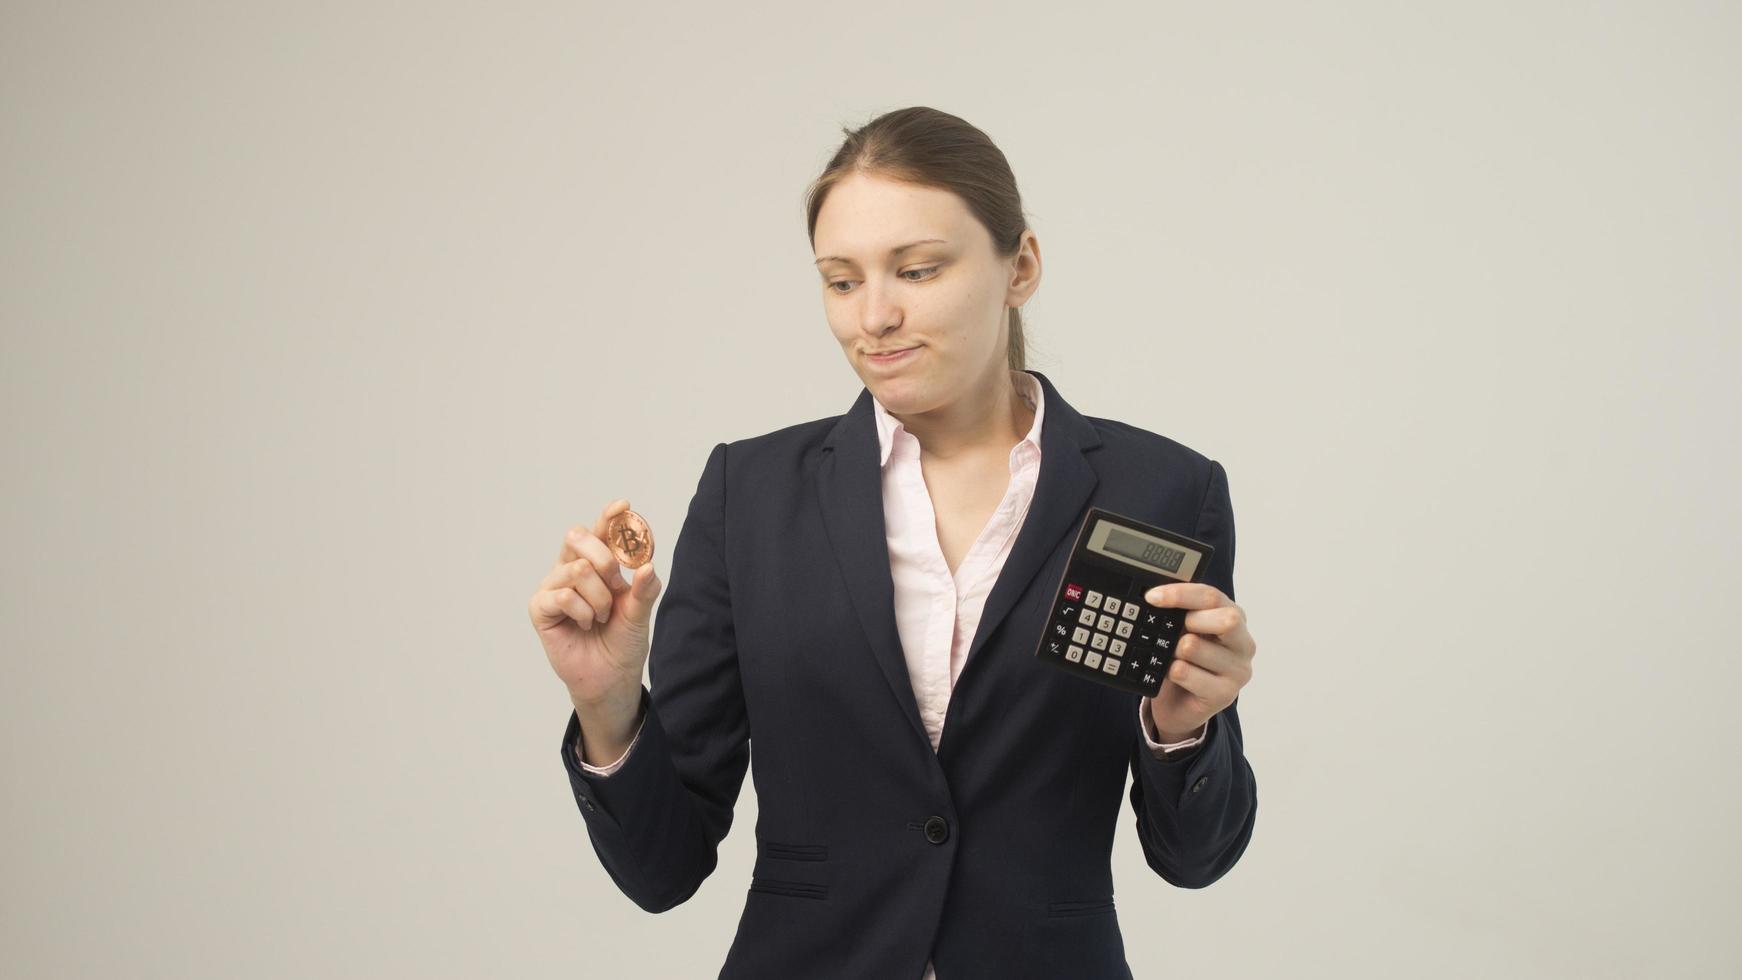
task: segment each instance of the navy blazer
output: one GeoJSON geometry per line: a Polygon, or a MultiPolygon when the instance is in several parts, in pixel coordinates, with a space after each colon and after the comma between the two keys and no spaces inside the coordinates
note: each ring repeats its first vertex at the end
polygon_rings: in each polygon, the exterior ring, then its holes
{"type": "MultiPolygon", "coordinates": [[[[713,870],[755,745],[756,857],[740,920],[720,978],[920,978],[929,955],[941,980],[1131,978],[1114,903],[1111,855],[1127,772],[1139,840],[1149,868],[1175,886],[1201,889],[1237,863],[1253,831],[1257,793],[1234,703],[1210,718],[1206,741],[1181,760],[1155,759],[1139,726],[1139,695],[1076,677],[1037,658],[1036,648],[1078,528],[1090,504],[1188,534],[1215,546],[1205,580],[1233,598],[1235,534],[1226,474],[1221,464],[1177,442],[1128,424],[1079,414],[1037,370],[1044,391],[1041,465],[1030,509],[993,588],[951,697],[936,752],[923,727],[898,636],[883,517],[878,443],[870,391],[863,388],[849,412],[713,446],[675,544],[652,636],[638,742],[610,777],[587,773],[578,762],[580,723],[571,710],[561,755],[594,851],[620,890],[644,910],[661,913],[689,899],[713,870]]],[[[1158,946],[1185,938],[1151,922],[1138,935],[1158,946]]]]}

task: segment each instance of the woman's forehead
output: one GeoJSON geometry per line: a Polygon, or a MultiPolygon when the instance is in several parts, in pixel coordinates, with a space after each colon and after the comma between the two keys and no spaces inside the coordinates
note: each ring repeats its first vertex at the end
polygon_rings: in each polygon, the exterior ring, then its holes
{"type": "Polygon", "coordinates": [[[883,225],[900,226],[898,234],[922,232],[946,237],[967,215],[967,209],[958,195],[946,189],[877,179],[854,177],[834,186],[825,198],[818,215],[817,230],[822,234],[826,226],[846,226],[883,225]]]}

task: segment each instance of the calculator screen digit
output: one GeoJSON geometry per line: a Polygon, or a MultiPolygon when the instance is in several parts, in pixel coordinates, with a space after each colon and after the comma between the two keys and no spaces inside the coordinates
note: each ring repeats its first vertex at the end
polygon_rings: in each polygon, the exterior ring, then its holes
{"type": "Polygon", "coordinates": [[[1086,679],[1150,696],[1158,692],[1182,631],[1183,610],[1152,606],[1142,598],[1152,587],[1173,581],[1198,581],[1214,553],[1212,545],[1099,507],[1090,507],[1055,592],[1053,605],[1037,650],[1038,658],[1086,679]]]}
{"type": "Polygon", "coordinates": [[[1087,543],[1088,550],[1176,580],[1192,581],[1195,565],[1203,556],[1197,552],[1109,520],[1102,519],[1095,522],[1087,543]]]}

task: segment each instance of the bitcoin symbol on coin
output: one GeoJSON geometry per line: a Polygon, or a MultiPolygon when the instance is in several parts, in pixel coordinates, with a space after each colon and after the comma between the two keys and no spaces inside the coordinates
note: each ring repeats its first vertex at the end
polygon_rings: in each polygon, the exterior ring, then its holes
{"type": "Polygon", "coordinates": [[[611,518],[607,526],[606,540],[617,560],[626,568],[638,568],[651,560],[654,552],[653,538],[646,522],[640,515],[631,510],[624,510],[611,518]]]}

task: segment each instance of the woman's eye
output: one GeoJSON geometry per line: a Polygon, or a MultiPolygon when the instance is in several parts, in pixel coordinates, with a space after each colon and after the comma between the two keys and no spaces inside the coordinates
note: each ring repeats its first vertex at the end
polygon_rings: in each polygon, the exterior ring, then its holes
{"type": "MultiPolygon", "coordinates": [[[[897,275],[905,277],[912,273],[923,274],[926,279],[938,270],[939,266],[933,266],[917,269],[904,270],[897,275]]],[[[838,280],[826,284],[826,289],[839,293],[848,291],[839,287],[846,286],[850,287],[854,280],[838,280]]],[[[924,278],[913,278],[905,281],[913,282],[924,281],[924,278]]]]}

